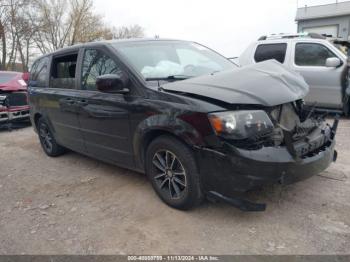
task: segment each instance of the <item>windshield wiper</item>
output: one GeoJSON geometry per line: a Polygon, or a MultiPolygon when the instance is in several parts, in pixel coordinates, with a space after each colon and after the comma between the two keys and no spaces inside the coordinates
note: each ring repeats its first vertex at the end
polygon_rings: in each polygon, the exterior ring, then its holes
{"type": "Polygon", "coordinates": [[[166,77],[149,77],[144,80],[149,81],[158,81],[163,80],[167,81],[176,80],[185,80],[193,77],[195,76],[181,75],[170,75],[166,77]]]}

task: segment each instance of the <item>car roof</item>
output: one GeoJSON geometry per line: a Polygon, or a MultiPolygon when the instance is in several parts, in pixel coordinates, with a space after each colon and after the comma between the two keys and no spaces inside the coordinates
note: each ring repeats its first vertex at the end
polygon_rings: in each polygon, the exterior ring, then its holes
{"type": "Polygon", "coordinates": [[[119,45],[124,45],[128,43],[132,44],[133,43],[140,43],[145,42],[143,43],[152,42],[189,42],[191,41],[172,39],[168,39],[142,38],[132,38],[128,39],[122,39],[104,40],[85,43],[81,43],[66,47],[60,49],[53,52],[48,53],[41,56],[36,59],[37,60],[50,55],[58,55],[76,51],[80,48],[85,47],[100,45],[112,45],[110,44],[116,45],[121,44],[119,45]]]}
{"type": "Polygon", "coordinates": [[[260,40],[256,41],[256,43],[261,44],[267,44],[280,43],[284,43],[301,42],[328,42],[328,40],[324,39],[309,38],[305,37],[306,38],[300,37],[298,38],[286,38],[274,39],[260,40]]]}

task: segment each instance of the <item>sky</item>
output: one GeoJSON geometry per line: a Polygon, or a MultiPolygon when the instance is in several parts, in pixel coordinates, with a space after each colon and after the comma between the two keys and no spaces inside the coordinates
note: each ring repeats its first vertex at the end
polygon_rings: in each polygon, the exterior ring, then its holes
{"type": "Polygon", "coordinates": [[[228,57],[239,56],[251,42],[256,40],[263,35],[277,33],[295,33],[297,29],[295,18],[297,6],[302,7],[306,5],[311,6],[321,4],[335,3],[335,0],[113,0],[94,0],[94,7],[97,13],[101,14],[104,18],[106,23],[116,26],[138,24],[144,28],[147,37],[153,37],[158,34],[162,38],[169,38],[195,41],[210,47],[228,57]]]}

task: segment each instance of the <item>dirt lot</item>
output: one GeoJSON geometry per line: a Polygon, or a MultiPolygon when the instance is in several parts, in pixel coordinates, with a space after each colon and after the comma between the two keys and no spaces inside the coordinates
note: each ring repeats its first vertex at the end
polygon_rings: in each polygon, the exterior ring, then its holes
{"type": "Polygon", "coordinates": [[[269,205],[267,211],[260,213],[245,213],[224,204],[205,203],[200,207],[189,212],[183,212],[172,209],[161,203],[144,176],[124,169],[102,163],[72,152],[58,158],[48,158],[41,149],[36,135],[30,127],[10,132],[0,130],[0,254],[175,254],[342,254],[350,252],[350,128],[350,120],[342,120],[339,128],[337,149],[339,153],[338,161],[325,172],[306,181],[283,188],[276,186],[252,193],[252,197],[269,205]]]}

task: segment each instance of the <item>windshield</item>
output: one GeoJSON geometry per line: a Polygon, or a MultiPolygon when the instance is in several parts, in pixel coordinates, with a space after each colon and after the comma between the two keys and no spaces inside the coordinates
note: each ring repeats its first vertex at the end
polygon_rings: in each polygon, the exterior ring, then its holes
{"type": "Polygon", "coordinates": [[[16,76],[15,74],[7,73],[0,73],[0,84],[3,84],[8,82],[16,76]]]}
{"type": "Polygon", "coordinates": [[[225,58],[211,50],[201,45],[191,42],[169,41],[149,41],[147,42],[138,42],[126,45],[114,44],[114,48],[121,52],[129,61],[143,76],[146,80],[165,79],[184,79],[188,78],[225,70],[233,69],[237,67],[231,62],[225,58]]]}

